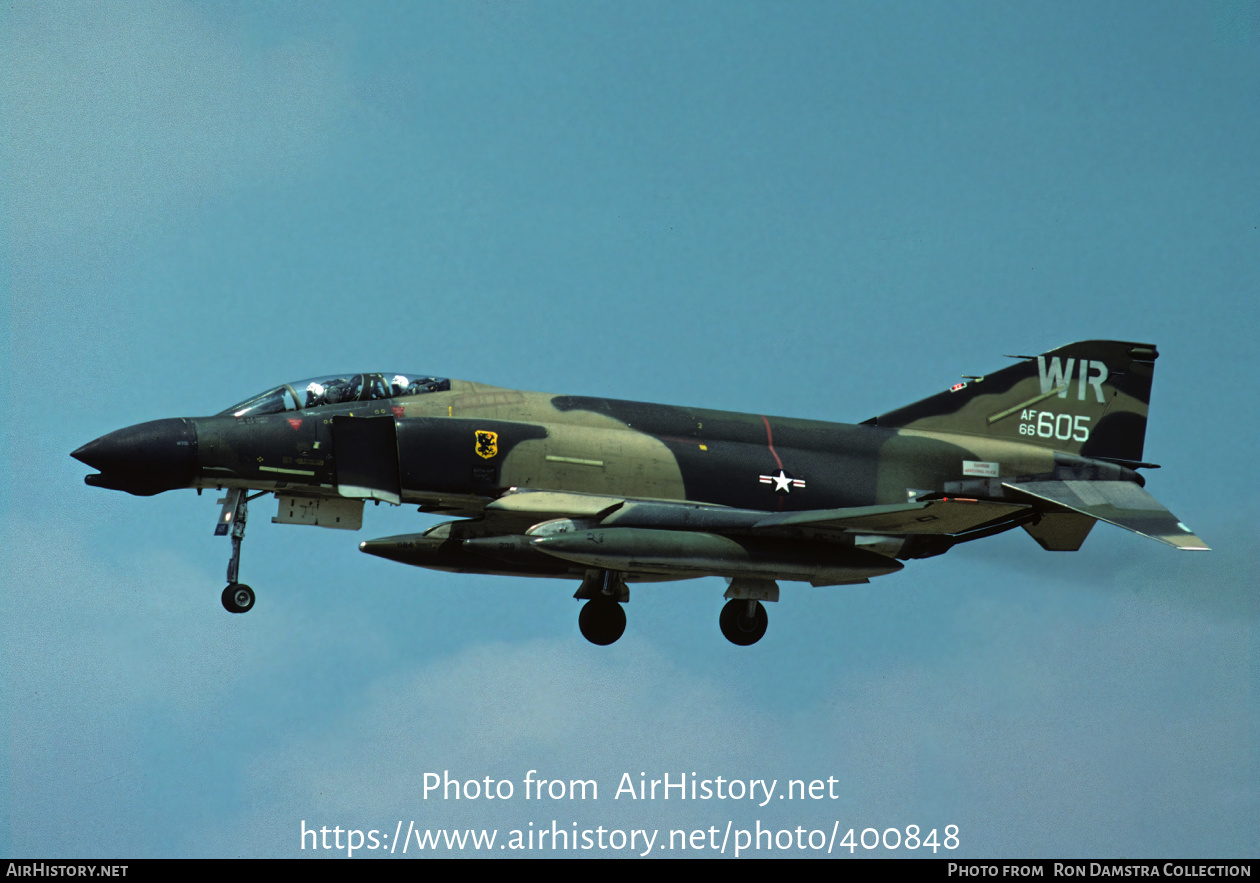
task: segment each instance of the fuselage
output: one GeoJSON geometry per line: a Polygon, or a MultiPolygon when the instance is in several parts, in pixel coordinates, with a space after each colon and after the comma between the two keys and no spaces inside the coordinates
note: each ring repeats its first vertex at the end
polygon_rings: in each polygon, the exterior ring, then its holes
{"type": "Polygon", "coordinates": [[[135,454],[146,466],[131,471],[95,464],[106,474],[93,483],[144,494],[181,487],[258,489],[303,494],[336,494],[340,481],[336,418],[392,421],[400,502],[448,508],[478,509],[511,487],[694,502],[778,512],[898,503],[916,494],[943,491],[945,483],[960,477],[963,462],[1000,462],[1006,474],[1042,474],[1054,470],[1053,450],[977,435],[903,430],[597,398],[526,392],[453,379],[449,389],[413,396],[336,404],[264,414],[230,415],[156,421],[103,437],[94,446],[128,433],[142,436],[135,454]],[[130,478],[111,481],[111,472],[130,478]]]}

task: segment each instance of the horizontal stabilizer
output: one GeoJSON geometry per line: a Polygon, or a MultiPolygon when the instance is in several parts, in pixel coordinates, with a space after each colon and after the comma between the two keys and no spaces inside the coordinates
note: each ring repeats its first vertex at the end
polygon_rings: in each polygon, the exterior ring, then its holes
{"type": "Polygon", "coordinates": [[[1123,481],[1035,481],[1031,482],[1002,482],[1007,488],[1109,523],[1183,550],[1209,550],[1207,545],[1152,496],[1137,484],[1123,481]]]}
{"type": "Polygon", "coordinates": [[[756,524],[757,528],[784,527],[788,526],[846,530],[855,532],[897,535],[957,535],[1029,508],[1025,504],[949,498],[921,502],[828,510],[817,510],[769,515],[756,524]]]}

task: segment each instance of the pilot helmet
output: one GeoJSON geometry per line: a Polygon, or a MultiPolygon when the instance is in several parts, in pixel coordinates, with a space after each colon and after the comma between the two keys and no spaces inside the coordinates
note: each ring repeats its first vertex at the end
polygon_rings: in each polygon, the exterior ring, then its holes
{"type": "Polygon", "coordinates": [[[324,386],[317,381],[313,381],[306,387],[307,397],[306,406],[311,406],[318,402],[323,396],[325,392],[324,386]]]}

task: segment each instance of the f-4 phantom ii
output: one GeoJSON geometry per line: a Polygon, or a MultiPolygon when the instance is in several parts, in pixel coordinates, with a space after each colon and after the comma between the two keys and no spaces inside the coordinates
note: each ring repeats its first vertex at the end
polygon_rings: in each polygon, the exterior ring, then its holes
{"type": "Polygon", "coordinates": [[[255,592],[237,578],[249,501],[273,493],[280,503],[274,522],[358,530],[367,499],[456,517],[420,533],[367,540],[359,548],[369,554],[416,566],[456,572],[579,579],[580,630],[593,644],[612,644],[625,630],[628,583],[719,576],[729,580],[719,624],[727,639],[744,646],[760,640],[769,622],[763,603],[779,600],[779,579],[824,586],[854,584],[903,569],[902,561],[940,555],[956,545],[1021,527],[1046,551],[1077,551],[1099,519],[1185,551],[1208,547],[1146,490],[1138,468],[1158,468],[1142,459],[1156,348],[1151,344],[1092,340],[1025,357],[987,376],[971,376],[937,394],[854,425],[517,390],[414,373],[348,373],[279,385],[210,417],[155,420],[109,433],[72,453],[97,471],[85,483],[144,496],[179,488],[226,490],[216,530],[233,542],[222,606],[239,614],[254,606],[255,592]]]}

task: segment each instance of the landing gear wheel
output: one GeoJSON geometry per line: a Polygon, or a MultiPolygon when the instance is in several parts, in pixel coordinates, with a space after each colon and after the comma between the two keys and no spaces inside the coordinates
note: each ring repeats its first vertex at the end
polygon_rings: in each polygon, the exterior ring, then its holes
{"type": "Polygon", "coordinates": [[[224,590],[221,597],[223,607],[230,613],[244,613],[249,611],[254,605],[256,599],[255,594],[251,587],[245,584],[231,583],[224,590]]]}
{"type": "Polygon", "coordinates": [[[723,607],[719,620],[721,631],[728,640],[739,646],[746,646],[754,644],[764,636],[768,626],[768,615],[763,605],[758,602],[741,599],[732,599],[723,607]]]}
{"type": "Polygon", "coordinates": [[[620,638],[626,628],[626,614],[620,603],[601,597],[596,597],[583,605],[579,617],[579,627],[584,637],[593,644],[604,646],[612,644],[620,638]]]}

